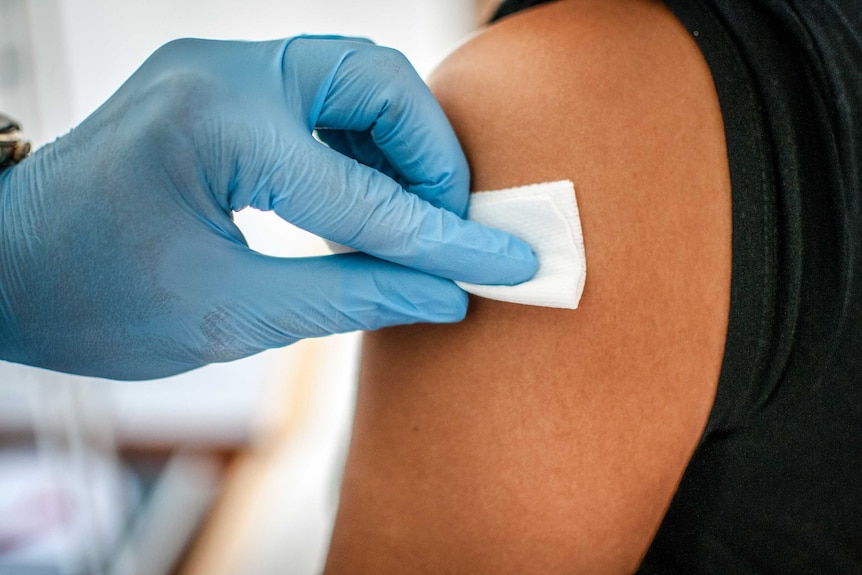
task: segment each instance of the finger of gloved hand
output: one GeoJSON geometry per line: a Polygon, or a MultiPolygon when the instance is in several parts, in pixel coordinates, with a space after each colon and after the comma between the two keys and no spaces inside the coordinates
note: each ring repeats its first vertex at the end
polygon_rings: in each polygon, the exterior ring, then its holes
{"type": "Polygon", "coordinates": [[[85,365],[51,365],[64,371],[123,380],[140,380],[171,376],[211,363],[234,361],[269,349],[287,346],[305,338],[422,322],[443,323],[460,321],[466,314],[468,295],[450,281],[358,253],[312,258],[276,258],[262,255],[232,243],[227,250],[193,246],[194,258],[178,257],[175,264],[183,266],[186,272],[172,291],[182,296],[170,315],[156,315],[144,324],[145,330],[119,345],[106,358],[87,358],[85,365]]]}
{"type": "Polygon", "coordinates": [[[466,211],[469,194],[469,168],[451,125],[430,91],[404,56],[395,50],[367,45],[339,46],[339,42],[300,38],[291,42],[286,51],[285,64],[285,81],[297,86],[300,74],[303,82],[316,87],[313,100],[308,103],[310,127],[370,132],[374,143],[407,185],[407,190],[439,207],[443,207],[463,216],[466,211]],[[318,62],[316,66],[310,67],[307,62],[318,62]]]}
{"type": "Polygon", "coordinates": [[[337,152],[354,159],[365,165],[383,173],[399,183],[403,188],[409,184],[401,179],[401,175],[394,169],[374,142],[369,131],[363,132],[321,129],[317,133],[321,141],[337,152]]]}
{"type": "Polygon", "coordinates": [[[274,258],[247,251],[233,273],[220,275],[218,291],[230,297],[230,313],[219,319],[225,324],[209,333],[231,334],[244,340],[240,348],[262,350],[286,345],[299,339],[360,330],[372,330],[387,326],[425,322],[456,322],[464,318],[467,306],[467,295],[450,281],[358,253],[310,258],[274,258]]]}
{"type": "Polygon", "coordinates": [[[302,190],[302,193],[274,193],[273,209],[284,219],[324,238],[386,260],[450,279],[482,284],[516,284],[531,278],[539,265],[529,246],[519,239],[507,233],[464,220],[447,210],[439,208],[406,191],[391,179],[316,142],[303,151],[304,164],[326,168],[274,175],[275,190],[302,190]]]}

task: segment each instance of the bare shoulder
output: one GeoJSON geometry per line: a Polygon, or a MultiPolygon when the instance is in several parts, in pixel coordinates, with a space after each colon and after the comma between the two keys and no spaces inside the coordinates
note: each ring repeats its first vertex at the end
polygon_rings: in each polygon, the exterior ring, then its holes
{"type": "Polygon", "coordinates": [[[584,234],[589,276],[579,310],[554,310],[473,299],[465,322],[444,326],[423,325],[383,330],[366,336],[354,433],[328,567],[328,573],[607,573],[632,571],[649,545],[701,433],[711,406],[723,355],[730,287],[730,187],[721,115],[709,71],[690,36],[659,2],[632,0],[563,0],[520,13],[485,29],[452,54],[431,77],[431,85],[453,123],[470,161],[475,189],[492,189],[567,178],[574,181],[584,234]]]}
{"type": "MultiPolygon", "coordinates": [[[[430,79],[431,86],[455,126],[474,164],[474,189],[489,189],[500,183],[525,183],[587,169],[599,175],[607,165],[617,168],[620,157],[634,160],[657,159],[656,168],[683,158],[670,156],[680,152],[692,157],[705,153],[726,178],[721,118],[709,71],[690,36],[660,2],[636,0],[570,0],[549,3],[503,20],[473,37],[439,66],[430,79]],[[538,157],[536,174],[529,170],[525,161],[538,157]],[[493,152],[494,158],[481,158],[483,151],[493,152]],[[696,141],[702,145],[692,149],[688,144],[696,141]],[[502,174],[496,168],[509,167],[502,174]],[[493,169],[485,168],[490,159],[493,169]]],[[[711,182],[717,183],[713,174],[706,174],[711,182]]]]}

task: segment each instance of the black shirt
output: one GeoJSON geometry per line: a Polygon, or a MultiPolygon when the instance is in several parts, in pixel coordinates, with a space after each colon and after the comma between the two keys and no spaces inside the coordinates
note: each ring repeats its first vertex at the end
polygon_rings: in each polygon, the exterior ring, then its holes
{"type": "MultiPolygon", "coordinates": [[[[710,67],[723,113],[732,188],[733,224],[731,298],[726,346],[715,402],[704,433],[639,573],[862,573],[862,204],[862,0],[665,0],[668,7],[693,36],[710,67]]],[[[506,1],[501,5],[495,19],[549,0],[506,1]]]]}

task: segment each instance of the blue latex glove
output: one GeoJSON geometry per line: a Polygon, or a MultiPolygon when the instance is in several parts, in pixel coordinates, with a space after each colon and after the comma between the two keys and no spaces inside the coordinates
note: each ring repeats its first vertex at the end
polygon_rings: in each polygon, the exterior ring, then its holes
{"type": "Polygon", "coordinates": [[[529,248],[514,237],[464,221],[468,192],[468,168],[454,134],[433,97],[401,54],[357,39],[303,38],[257,43],[180,40],[162,47],[97,111],[73,131],[0,176],[0,358],[68,372],[121,379],[144,379],[172,375],[212,362],[232,360],[309,337],[396,324],[457,321],[466,313],[466,295],[447,278],[479,283],[516,283],[532,277],[537,264],[529,248]],[[289,222],[364,253],[317,258],[276,259],[250,251],[231,214],[247,206],[274,211],[289,222]],[[332,149],[311,137],[317,127],[332,149]]]}

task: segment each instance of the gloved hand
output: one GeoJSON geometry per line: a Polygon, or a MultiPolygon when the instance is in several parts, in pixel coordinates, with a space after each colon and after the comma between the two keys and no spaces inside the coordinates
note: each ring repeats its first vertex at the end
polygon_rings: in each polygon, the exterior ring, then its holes
{"type": "Polygon", "coordinates": [[[232,360],[307,337],[414,322],[452,322],[464,317],[467,296],[447,278],[479,283],[516,283],[530,278],[538,265],[528,246],[511,236],[464,221],[469,181],[468,167],[449,124],[433,98],[403,55],[361,40],[300,37],[292,40],[254,43],[180,40],[160,48],[111,98],[76,129],[0,176],[0,358],[62,371],[121,379],[147,379],[179,373],[208,363],[232,360]],[[276,259],[251,251],[232,220],[232,212],[247,206],[274,211],[288,222],[365,253],[315,258],[276,259]],[[312,138],[315,127],[333,144],[333,150],[312,138]]]}

